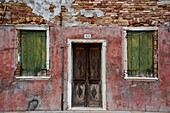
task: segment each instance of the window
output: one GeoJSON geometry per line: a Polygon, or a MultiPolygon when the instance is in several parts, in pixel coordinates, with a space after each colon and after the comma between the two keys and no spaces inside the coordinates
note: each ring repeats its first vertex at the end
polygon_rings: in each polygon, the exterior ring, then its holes
{"type": "Polygon", "coordinates": [[[125,60],[125,66],[124,71],[125,75],[125,79],[157,79],[157,71],[158,67],[157,62],[157,31],[139,31],[127,30],[126,33],[125,42],[126,47],[124,48],[126,52],[125,51],[126,56],[124,60],[125,60]]]}
{"type": "Polygon", "coordinates": [[[17,54],[18,52],[18,58],[17,67],[15,71],[15,76],[17,76],[18,78],[25,77],[41,77],[49,75],[49,36],[48,38],[49,33],[48,30],[44,29],[42,30],[36,29],[36,30],[20,28],[18,31],[18,49],[17,54]],[[18,77],[19,75],[20,77],[18,77]]]}
{"type": "Polygon", "coordinates": [[[33,76],[31,75],[37,76],[42,75],[46,75],[46,32],[44,31],[31,31],[21,30],[20,33],[21,38],[20,39],[21,57],[21,74],[24,76],[33,76]]]}

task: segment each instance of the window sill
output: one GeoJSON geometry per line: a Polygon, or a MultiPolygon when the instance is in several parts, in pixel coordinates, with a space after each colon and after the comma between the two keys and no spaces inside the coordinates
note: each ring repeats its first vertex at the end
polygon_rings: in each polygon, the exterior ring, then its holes
{"type": "Polygon", "coordinates": [[[93,107],[73,107],[67,110],[70,111],[76,110],[80,111],[78,110],[83,111],[88,110],[92,111],[95,110],[100,111],[103,110],[103,111],[107,110],[101,107],[95,107],[97,108],[93,107]]]}
{"type": "Polygon", "coordinates": [[[17,78],[15,79],[26,80],[48,80],[52,77],[48,76],[18,76],[14,78],[17,78]]]}
{"type": "Polygon", "coordinates": [[[126,77],[123,79],[130,81],[157,81],[159,79],[157,78],[144,77],[126,77]]]}

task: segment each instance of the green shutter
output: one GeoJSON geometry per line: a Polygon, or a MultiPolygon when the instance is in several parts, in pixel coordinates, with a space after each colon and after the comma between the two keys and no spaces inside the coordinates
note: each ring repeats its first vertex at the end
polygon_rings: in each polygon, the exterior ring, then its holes
{"type": "Polygon", "coordinates": [[[148,43],[149,41],[148,46],[148,52],[147,50],[148,58],[147,56],[148,60],[148,63],[147,68],[148,76],[151,76],[153,73],[153,60],[154,62],[153,58],[154,60],[153,55],[153,44],[154,40],[153,42],[153,36],[154,32],[148,32],[148,43]]]}
{"type": "Polygon", "coordinates": [[[128,76],[132,77],[141,76],[150,76],[152,74],[153,56],[152,51],[153,53],[153,40],[152,36],[153,32],[128,32],[127,39],[127,51],[128,69],[128,76]]]}
{"type": "Polygon", "coordinates": [[[147,32],[143,32],[139,33],[143,35],[140,36],[142,36],[140,40],[140,48],[141,48],[139,52],[140,54],[140,60],[139,58],[140,62],[140,70],[141,74],[142,74],[146,75],[146,73],[147,75],[146,70],[148,66],[147,67],[148,63],[147,64],[148,60],[148,53],[147,55],[148,51],[148,43],[151,43],[149,42],[148,41],[147,32]]]}
{"type": "Polygon", "coordinates": [[[21,31],[21,69],[22,75],[25,75],[32,76],[37,74],[37,71],[39,71],[46,68],[46,32],[44,31],[21,31]]]}

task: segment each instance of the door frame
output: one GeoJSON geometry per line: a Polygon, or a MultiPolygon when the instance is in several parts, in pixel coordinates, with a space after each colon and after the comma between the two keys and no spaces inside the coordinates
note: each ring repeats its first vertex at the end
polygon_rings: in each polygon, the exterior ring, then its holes
{"type": "Polygon", "coordinates": [[[68,43],[67,41],[68,47],[68,70],[67,87],[67,106],[68,110],[106,110],[106,51],[107,41],[104,39],[68,39],[68,43]],[[95,108],[89,107],[72,107],[72,86],[73,70],[73,54],[72,43],[81,43],[86,44],[91,43],[89,44],[94,43],[100,43],[101,45],[101,75],[102,87],[101,85],[102,91],[102,107],[93,107],[95,108]]]}

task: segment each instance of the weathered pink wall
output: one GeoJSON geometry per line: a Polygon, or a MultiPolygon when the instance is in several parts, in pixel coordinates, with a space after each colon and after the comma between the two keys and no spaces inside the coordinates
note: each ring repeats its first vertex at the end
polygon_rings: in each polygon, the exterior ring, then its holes
{"type": "Polygon", "coordinates": [[[37,81],[33,80],[27,81],[17,81],[14,77],[14,49],[4,49],[4,45],[11,43],[13,43],[13,47],[7,46],[5,48],[10,48],[14,47],[14,43],[15,31],[13,27],[6,27],[2,26],[0,30],[5,29],[5,34],[10,34],[7,35],[0,34],[0,40],[5,40],[0,42],[0,78],[1,82],[0,87],[2,87],[0,91],[0,111],[23,111],[27,110],[29,101],[30,101],[34,98],[40,101],[36,110],[61,110],[61,94],[62,88],[61,84],[62,80],[62,52],[61,47],[64,47],[64,84],[64,104],[64,108],[67,108],[66,96],[67,71],[67,39],[72,38],[83,38],[85,33],[89,33],[92,34],[92,39],[107,39],[107,55],[106,59],[107,63],[106,73],[107,81],[107,110],[132,110],[155,111],[170,111],[170,47],[170,32],[169,32],[163,28],[160,28],[158,33],[159,51],[159,80],[152,82],[134,82],[128,81],[123,79],[122,70],[122,27],[60,27],[52,26],[50,29],[50,57],[51,77],[49,80],[37,81]]]}
{"type": "MultiPolygon", "coordinates": [[[[51,79],[47,80],[33,80],[27,81],[14,79],[14,64],[15,56],[14,51],[16,50],[14,47],[16,41],[15,38],[15,31],[13,27],[10,27],[4,26],[0,28],[0,63],[0,111],[24,111],[28,109],[28,103],[33,100],[31,99],[36,99],[40,102],[39,103],[36,109],[39,110],[60,110],[61,108],[60,102],[61,100],[61,52],[60,47],[56,46],[52,42],[50,45],[51,52],[50,56],[51,64],[51,79]]],[[[51,40],[53,40],[53,36],[51,36],[51,40]]]]}
{"type": "Polygon", "coordinates": [[[0,101],[1,99],[0,104],[0,111],[3,111],[5,107],[6,101],[5,103],[6,99],[6,96],[5,98],[6,93],[9,88],[9,85],[10,87],[13,80],[14,64],[14,36],[15,38],[14,31],[15,33],[14,29],[15,28],[10,26],[8,27],[2,26],[1,28],[0,26],[0,101]]]}

